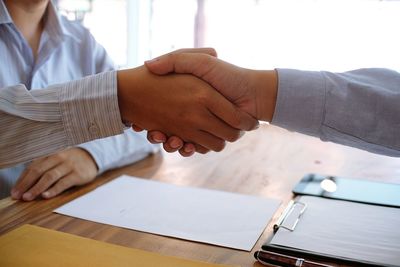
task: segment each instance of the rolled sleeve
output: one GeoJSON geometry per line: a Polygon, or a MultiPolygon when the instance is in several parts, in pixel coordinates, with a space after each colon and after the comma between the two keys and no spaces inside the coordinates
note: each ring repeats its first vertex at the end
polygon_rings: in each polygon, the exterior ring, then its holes
{"type": "Polygon", "coordinates": [[[272,124],[294,131],[314,136],[320,136],[320,131],[323,120],[326,92],[324,79],[320,72],[302,71],[287,69],[277,69],[278,77],[278,92],[277,101],[272,124]]]}

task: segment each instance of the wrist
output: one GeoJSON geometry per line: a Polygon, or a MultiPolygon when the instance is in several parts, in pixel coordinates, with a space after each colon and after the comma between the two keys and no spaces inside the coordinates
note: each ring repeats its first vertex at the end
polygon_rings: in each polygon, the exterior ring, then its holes
{"type": "Polygon", "coordinates": [[[85,147],[78,146],[70,149],[75,150],[82,155],[81,158],[84,159],[86,167],[89,169],[93,169],[95,172],[97,174],[100,168],[99,167],[98,161],[95,158],[95,157],[92,152],[85,147]]]}
{"type": "Polygon", "coordinates": [[[128,119],[127,108],[127,104],[125,100],[124,93],[126,93],[127,88],[126,88],[128,76],[127,75],[127,70],[119,70],[121,71],[117,71],[117,88],[118,104],[121,116],[122,122],[125,123],[129,123],[128,119]]]}
{"type": "Polygon", "coordinates": [[[135,92],[136,90],[136,85],[140,84],[137,79],[136,70],[138,69],[128,69],[117,71],[117,88],[118,104],[121,116],[122,123],[126,126],[131,125],[135,122],[133,122],[132,114],[135,114],[134,110],[137,105],[133,103],[133,96],[136,96],[135,92]]]}
{"type": "Polygon", "coordinates": [[[274,114],[277,98],[278,85],[278,81],[277,72],[274,70],[265,70],[263,71],[258,71],[258,76],[256,80],[257,84],[255,88],[256,88],[256,100],[255,98],[257,109],[257,119],[268,122],[271,122],[274,114]]]}

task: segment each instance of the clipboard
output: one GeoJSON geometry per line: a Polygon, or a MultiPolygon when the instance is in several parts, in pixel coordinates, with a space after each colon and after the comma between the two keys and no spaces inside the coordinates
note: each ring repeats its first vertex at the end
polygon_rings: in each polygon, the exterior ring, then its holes
{"type": "Polygon", "coordinates": [[[400,266],[400,209],[396,208],[373,205],[309,196],[301,196],[290,202],[274,226],[274,233],[261,249],[292,256],[306,258],[312,260],[354,266],[400,266]]]}

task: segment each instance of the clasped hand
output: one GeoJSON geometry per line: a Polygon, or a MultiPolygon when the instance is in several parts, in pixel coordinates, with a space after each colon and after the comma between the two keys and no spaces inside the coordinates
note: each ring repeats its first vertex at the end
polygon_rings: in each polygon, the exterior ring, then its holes
{"type": "MultiPolygon", "coordinates": [[[[153,69],[151,74],[148,68],[153,65],[148,64],[147,68],[143,66],[135,69],[130,69],[118,72],[118,96],[120,109],[123,120],[134,124],[135,128],[145,129],[151,132],[157,130],[168,136],[177,136],[184,142],[193,144],[195,150],[203,154],[210,150],[221,151],[224,147],[226,141],[234,142],[242,135],[241,131],[253,130],[258,125],[258,121],[254,116],[256,109],[246,103],[246,99],[241,96],[243,92],[232,89],[229,96],[220,90],[214,90],[222,85],[237,84],[241,85],[243,81],[236,79],[236,73],[203,72],[204,68],[196,68],[201,72],[196,75],[184,74],[185,70],[179,70],[180,64],[176,65],[177,69],[171,69],[163,63],[159,69],[160,73],[153,69]],[[164,65],[168,68],[163,69],[164,65]]],[[[197,50],[183,50],[166,56],[167,60],[172,55],[204,55],[211,58],[215,58],[207,54],[202,54],[197,50]]],[[[194,67],[201,65],[202,61],[193,60],[194,67]]]]}
{"type": "MultiPolygon", "coordinates": [[[[203,96],[202,100],[202,104],[215,100],[207,97],[218,97],[221,104],[217,110],[209,110],[230,126],[239,130],[251,130],[257,128],[258,124],[258,120],[271,121],[275,106],[276,97],[277,77],[275,71],[260,71],[241,68],[217,59],[215,50],[208,48],[202,49],[189,49],[179,50],[174,52],[146,62],[145,65],[149,71],[162,77],[166,77],[177,74],[184,75],[190,74],[208,84],[215,90],[214,95],[203,96]],[[227,99],[232,105],[226,104],[227,99]],[[240,119],[235,121],[233,118],[240,119]],[[225,101],[221,99],[225,97],[225,101]],[[241,127],[245,125],[248,127],[241,127]]],[[[236,138],[226,138],[226,136],[217,133],[221,130],[217,127],[207,127],[207,132],[220,138],[220,142],[218,147],[203,146],[194,139],[187,138],[182,135],[164,131],[159,128],[153,129],[149,129],[148,136],[149,141],[153,143],[163,143],[164,149],[168,152],[173,152],[179,150],[180,154],[184,156],[190,156],[196,151],[202,153],[206,153],[210,150],[219,151],[225,141],[235,141],[236,138]]],[[[143,127],[134,120],[134,130],[140,131],[143,127]]],[[[201,114],[189,113],[188,116],[194,116],[198,119],[201,114]]],[[[182,106],[184,111],[190,112],[189,106],[182,106]]],[[[210,121],[205,121],[209,126],[213,126],[210,121]]],[[[191,93],[199,93],[195,88],[191,93]]]]}
{"type": "MultiPolygon", "coordinates": [[[[191,156],[195,151],[206,154],[209,150],[220,151],[224,148],[226,141],[233,142],[240,138],[243,132],[257,128],[259,120],[270,121],[275,105],[267,102],[276,91],[267,88],[276,88],[276,72],[247,70],[217,59],[214,49],[190,49],[177,51],[148,62],[142,67],[117,72],[118,92],[118,102],[123,120],[134,124],[134,129],[139,130],[144,129],[148,130],[148,139],[154,143],[164,143],[164,148],[169,152],[178,151],[184,156],[191,156]]],[[[36,160],[23,172],[12,191],[12,198],[28,201],[32,200],[39,196],[50,199],[70,187],[87,183],[93,180],[97,173],[97,166],[90,154],[79,148],[71,148],[56,154],[36,160]]]]}

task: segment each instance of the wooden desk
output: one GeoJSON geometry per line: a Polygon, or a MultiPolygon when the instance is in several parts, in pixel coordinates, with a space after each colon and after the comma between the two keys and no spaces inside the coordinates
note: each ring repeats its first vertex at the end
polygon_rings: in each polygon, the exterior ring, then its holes
{"type": "Polygon", "coordinates": [[[361,177],[391,182],[400,183],[400,159],[380,156],[330,143],[323,143],[317,139],[293,133],[264,124],[259,130],[248,133],[235,144],[229,144],[223,152],[204,155],[196,155],[190,158],[183,158],[176,154],[159,153],[136,164],[106,173],[87,186],[73,189],[52,200],[39,200],[25,203],[6,199],[0,201],[0,234],[3,234],[23,224],[27,223],[124,246],[197,260],[243,266],[262,266],[254,262],[253,253],[272,232],[272,223],[267,227],[251,253],[188,241],[154,235],[101,224],[52,213],[53,209],[101,185],[122,174],[142,177],[180,185],[192,186],[276,198],[282,200],[282,205],[272,221],[275,221],[286,204],[292,198],[291,189],[304,174],[311,172],[352,177],[361,177]]]}

